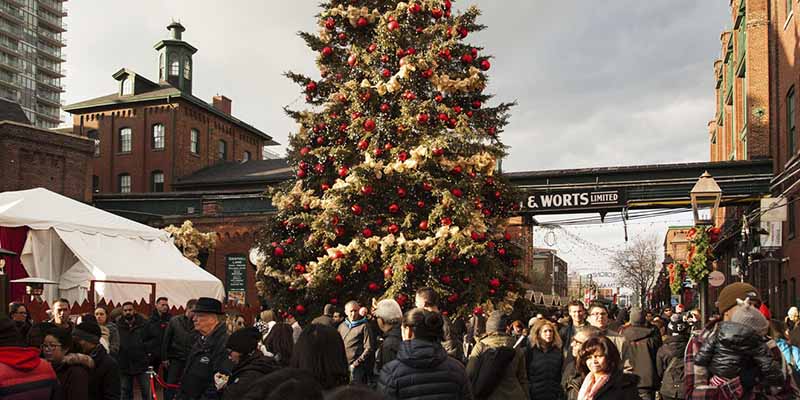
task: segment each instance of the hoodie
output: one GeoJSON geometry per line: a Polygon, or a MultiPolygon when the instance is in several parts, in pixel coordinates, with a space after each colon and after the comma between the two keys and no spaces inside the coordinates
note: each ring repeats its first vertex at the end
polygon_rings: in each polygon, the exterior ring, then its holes
{"type": "Polygon", "coordinates": [[[50,364],[39,358],[39,350],[35,348],[4,346],[0,348],[0,398],[7,400],[48,400],[52,398],[58,383],[55,373],[50,364]]]}
{"type": "Polygon", "coordinates": [[[387,400],[405,399],[451,400],[472,399],[472,395],[463,365],[448,355],[440,343],[417,339],[401,342],[397,358],[383,367],[379,379],[378,388],[387,400]]]}

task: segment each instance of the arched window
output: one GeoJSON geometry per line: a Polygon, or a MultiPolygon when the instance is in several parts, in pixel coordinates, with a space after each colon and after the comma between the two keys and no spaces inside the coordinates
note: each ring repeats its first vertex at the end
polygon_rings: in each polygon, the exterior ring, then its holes
{"type": "Polygon", "coordinates": [[[170,76],[179,76],[180,72],[180,68],[178,59],[173,59],[170,64],[170,76]]]}
{"type": "Polygon", "coordinates": [[[199,131],[196,129],[191,129],[190,146],[190,150],[192,154],[199,154],[199,131]]]}
{"type": "Polygon", "coordinates": [[[120,129],[119,134],[119,151],[125,153],[132,151],[132,132],[131,128],[125,127],[120,129]]]}
{"type": "Polygon", "coordinates": [[[164,172],[157,170],[151,173],[151,192],[164,192],[164,172]]]}
{"type": "Polygon", "coordinates": [[[123,96],[128,95],[132,95],[133,93],[133,79],[132,77],[128,77],[122,81],[122,86],[121,93],[123,96]]]}
{"type": "Polygon", "coordinates": [[[191,80],[191,61],[188,57],[184,59],[184,72],[183,70],[184,75],[184,79],[191,80]]]}
{"type": "Polygon", "coordinates": [[[152,139],[151,143],[152,149],[157,150],[163,150],[165,147],[165,130],[163,124],[156,124],[152,126],[152,139]]]}
{"type": "Polygon", "coordinates": [[[91,130],[87,132],[87,137],[93,140],[95,145],[94,150],[94,156],[99,158],[100,154],[100,141],[99,132],[96,130],[91,130]]]}
{"type": "Polygon", "coordinates": [[[131,191],[131,177],[128,173],[125,173],[118,175],[118,188],[120,193],[130,193],[131,191]]]}
{"type": "Polygon", "coordinates": [[[227,160],[227,143],[223,140],[219,140],[218,145],[218,159],[221,160],[227,160]]]}

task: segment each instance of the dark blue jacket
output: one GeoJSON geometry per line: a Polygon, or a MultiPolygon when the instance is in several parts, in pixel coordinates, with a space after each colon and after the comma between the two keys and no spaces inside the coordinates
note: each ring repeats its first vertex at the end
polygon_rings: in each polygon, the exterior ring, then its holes
{"type": "Polygon", "coordinates": [[[416,339],[402,342],[396,359],[388,363],[382,368],[379,380],[379,390],[387,400],[414,399],[423,400],[454,400],[473,399],[470,386],[463,365],[448,355],[440,343],[416,339]]]}

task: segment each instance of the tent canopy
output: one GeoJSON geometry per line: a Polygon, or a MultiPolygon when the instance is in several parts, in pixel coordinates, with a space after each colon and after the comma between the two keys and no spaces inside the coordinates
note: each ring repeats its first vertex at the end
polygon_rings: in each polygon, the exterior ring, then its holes
{"type": "MultiPolygon", "coordinates": [[[[174,245],[168,233],[112,214],[41,188],[0,193],[0,226],[9,227],[28,226],[30,230],[21,257],[24,266],[29,275],[59,282],[58,287],[46,288],[49,300],[60,297],[79,302],[86,298],[90,280],[105,280],[150,283],[156,283],[156,295],[167,297],[172,304],[180,305],[192,298],[211,297],[223,300],[224,288],[219,279],[186,259],[174,245]]],[[[110,283],[96,283],[95,288],[97,301],[101,298],[117,303],[150,298],[151,287],[147,285],[110,283]]]]}

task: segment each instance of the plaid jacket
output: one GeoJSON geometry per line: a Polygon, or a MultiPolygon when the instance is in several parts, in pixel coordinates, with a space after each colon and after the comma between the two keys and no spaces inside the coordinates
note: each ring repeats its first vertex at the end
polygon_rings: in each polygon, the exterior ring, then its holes
{"type": "MultiPolygon", "coordinates": [[[[697,335],[693,335],[689,341],[687,346],[684,360],[685,364],[684,368],[686,392],[686,399],[693,400],[716,400],[720,398],[717,387],[709,385],[709,373],[706,368],[694,364],[695,356],[705,339],[714,332],[705,330],[697,335]]],[[[793,379],[790,367],[783,358],[782,354],[774,340],[768,340],[767,345],[773,358],[781,360],[787,382],[781,387],[770,388],[757,385],[750,393],[746,393],[742,400],[768,399],[773,400],[796,399],[800,398],[800,391],[793,379]]]]}

